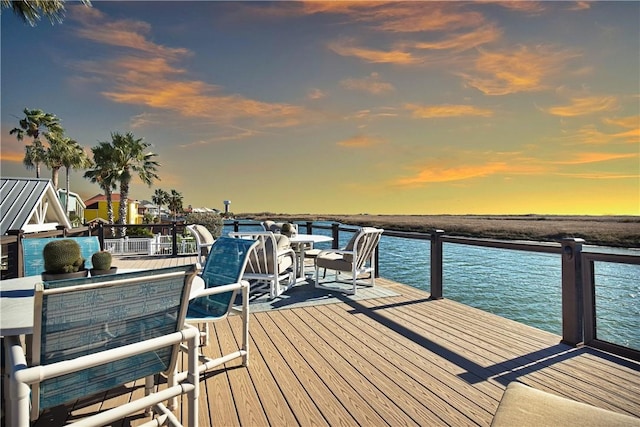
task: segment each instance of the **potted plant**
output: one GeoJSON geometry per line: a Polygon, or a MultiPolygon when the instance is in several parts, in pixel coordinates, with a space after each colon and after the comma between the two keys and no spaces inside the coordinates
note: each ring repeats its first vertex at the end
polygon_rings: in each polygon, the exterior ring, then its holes
{"type": "Polygon", "coordinates": [[[52,241],[46,244],[43,249],[44,266],[45,270],[41,275],[43,280],[47,281],[78,277],[85,277],[89,274],[85,267],[85,260],[82,256],[80,246],[75,240],[69,239],[52,239],[52,241]]]}
{"type": "Polygon", "coordinates": [[[110,252],[104,251],[100,251],[92,254],[91,260],[93,268],[90,270],[91,276],[95,276],[109,274],[115,274],[117,270],[117,267],[111,266],[112,260],[112,256],[110,252]]]}

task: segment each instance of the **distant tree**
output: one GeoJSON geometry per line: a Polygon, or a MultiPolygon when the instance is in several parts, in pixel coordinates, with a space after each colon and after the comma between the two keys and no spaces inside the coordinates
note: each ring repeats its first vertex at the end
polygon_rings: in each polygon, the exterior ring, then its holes
{"type": "Polygon", "coordinates": [[[41,164],[45,162],[46,158],[46,150],[42,142],[38,140],[34,140],[32,144],[25,146],[25,156],[23,160],[23,163],[27,170],[35,169],[36,173],[36,178],[41,178],[41,164]]]}
{"type": "Polygon", "coordinates": [[[214,238],[221,237],[224,224],[224,220],[220,214],[212,212],[193,212],[186,215],[185,220],[185,224],[199,224],[205,226],[211,233],[214,238]]]}
{"type": "Polygon", "coordinates": [[[85,169],[92,166],[92,162],[88,157],[84,150],[77,141],[69,139],[67,140],[66,151],[62,158],[62,163],[65,168],[66,174],[66,188],[65,211],[68,215],[69,209],[70,177],[70,172],[72,168],[81,169],[85,169]]]}
{"type": "MultiPolygon", "coordinates": [[[[112,200],[113,191],[117,188],[118,177],[115,157],[116,155],[114,147],[108,142],[100,142],[99,145],[91,148],[93,155],[93,167],[84,173],[84,177],[93,183],[97,183],[104,193],[107,201],[107,220],[110,224],[114,224],[114,216],[112,200]]],[[[113,228],[112,235],[115,235],[113,228]]]]}
{"type": "MultiPolygon", "coordinates": [[[[136,139],[133,134],[129,132],[124,135],[117,133],[112,133],[112,140],[111,144],[115,151],[115,158],[116,175],[120,185],[120,199],[118,224],[124,225],[126,220],[127,204],[131,181],[135,174],[146,184],[151,186],[154,181],[160,177],[156,173],[160,164],[153,159],[157,154],[145,151],[152,145],[140,139],[136,139]]],[[[121,238],[126,234],[125,226],[119,229],[121,238]]]]}
{"type": "MultiPolygon", "coordinates": [[[[61,0],[19,0],[17,1],[3,0],[1,2],[2,8],[11,8],[17,16],[21,18],[26,23],[33,26],[43,17],[48,17],[52,24],[59,23],[63,21],[65,9],[64,5],[65,1],[61,0]]],[[[91,6],[90,0],[81,0],[85,6],[91,6]]]]}
{"type": "Polygon", "coordinates": [[[169,197],[170,197],[169,193],[159,188],[154,191],[154,193],[152,197],[152,201],[157,207],[158,219],[160,219],[162,206],[168,203],[169,201],[169,197]]]}
{"type": "Polygon", "coordinates": [[[64,133],[63,129],[58,118],[53,114],[37,109],[30,110],[26,107],[23,111],[25,116],[19,122],[19,127],[14,128],[8,133],[11,135],[15,134],[18,141],[23,141],[26,136],[32,138],[32,144],[25,146],[25,155],[23,163],[27,169],[35,169],[37,178],[41,178],[41,164],[48,164],[49,147],[45,146],[40,137],[43,136],[48,140],[64,133]]]}
{"type": "Polygon", "coordinates": [[[176,220],[177,214],[183,210],[183,198],[182,194],[172,188],[170,195],[169,193],[168,198],[168,206],[173,216],[174,221],[176,220]]]}

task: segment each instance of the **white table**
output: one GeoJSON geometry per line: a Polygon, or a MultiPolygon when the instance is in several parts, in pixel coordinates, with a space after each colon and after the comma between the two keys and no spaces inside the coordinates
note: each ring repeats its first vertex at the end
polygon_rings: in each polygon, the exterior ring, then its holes
{"type": "Polygon", "coordinates": [[[333,238],[329,236],[310,234],[297,234],[289,237],[289,239],[297,253],[299,262],[298,278],[304,279],[304,262],[306,247],[308,244],[312,245],[318,243],[329,242],[333,241],[333,238]]]}

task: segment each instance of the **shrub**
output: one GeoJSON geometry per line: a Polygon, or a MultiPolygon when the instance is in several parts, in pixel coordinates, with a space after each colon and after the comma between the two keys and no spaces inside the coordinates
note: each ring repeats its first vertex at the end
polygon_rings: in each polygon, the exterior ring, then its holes
{"type": "Polygon", "coordinates": [[[185,220],[185,224],[199,224],[205,226],[210,232],[215,239],[221,236],[223,227],[224,225],[224,221],[221,215],[216,213],[210,212],[197,212],[195,213],[190,213],[186,216],[185,220]]]}

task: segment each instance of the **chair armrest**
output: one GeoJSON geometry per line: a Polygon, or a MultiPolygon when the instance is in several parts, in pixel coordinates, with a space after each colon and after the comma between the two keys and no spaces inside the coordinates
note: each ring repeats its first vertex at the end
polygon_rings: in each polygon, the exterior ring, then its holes
{"type": "Polygon", "coordinates": [[[348,254],[352,255],[355,254],[355,251],[346,250],[342,249],[328,249],[326,250],[321,250],[318,254],[317,256],[319,257],[326,254],[332,254],[330,253],[340,254],[345,255],[343,254],[348,254]]]}
{"type": "Polygon", "coordinates": [[[249,286],[249,282],[242,280],[242,281],[214,287],[210,288],[206,288],[200,291],[191,298],[197,298],[205,296],[214,295],[241,289],[249,286]]]}

